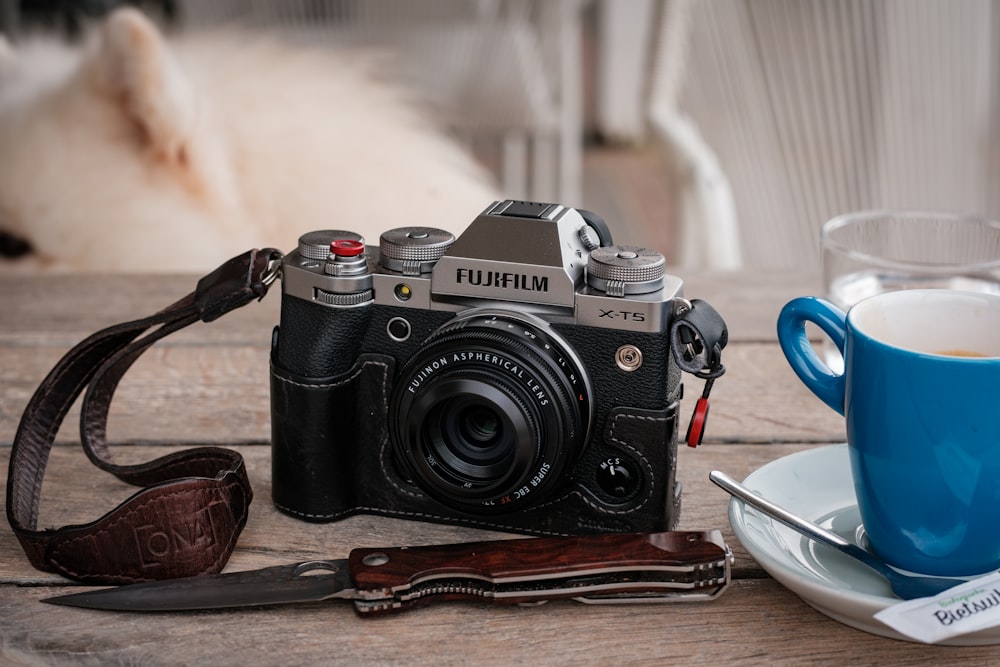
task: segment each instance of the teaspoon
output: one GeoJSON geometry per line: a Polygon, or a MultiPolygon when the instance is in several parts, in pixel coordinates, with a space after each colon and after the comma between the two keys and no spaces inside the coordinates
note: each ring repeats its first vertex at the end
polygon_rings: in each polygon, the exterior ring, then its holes
{"type": "Polygon", "coordinates": [[[751,491],[724,473],[717,471],[712,471],[709,476],[710,480],[735,497],[807,537],[825,544],[841,552],[858,560],[884,577],[895,595],[904,600],[933,596],[956,585],[967,583],[964,579],[910,575],[895,569],[860,547],[836,534],[788,511],[751,491]]]}

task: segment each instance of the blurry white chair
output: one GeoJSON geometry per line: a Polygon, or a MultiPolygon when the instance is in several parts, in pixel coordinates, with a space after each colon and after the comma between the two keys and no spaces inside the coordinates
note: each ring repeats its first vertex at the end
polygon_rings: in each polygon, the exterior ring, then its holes
{"type": "Polygon", "coordinates": [[[678,255],[681,265],[721,269],[736,269],[742,265],[740,238],[733,198],[728,180],[711,148],[702,137],[695,122],[679,108],[679,96],[689,68],[688,58],[695,0],[669,0],[660,15],[660,29],[652,64],[652,79],[650,89],[649,120],[651,128],[660,141],[672,168],[672,184],[678,188],[679,209],[678,213],[680,246],[678,255]]]}
{"type": "Polygon", "coordinates": [[[1000,155],[1000,52],[998,4],[992,0],[823,0],[751,0],[719,2],[665,1],[650,102],[651,124],[680,168],[683,201],[684,263],[715,267],[804,267],[819,262],[819,229],[825,220],[845,211],[873,208],[933,209],[1000,217],[1000,188],[996,185],[1000,155]]]}
{"type": "Polygon", "coordinates": [[[180,0],[180,14],[185,26],[215,25],[232,22],[280,29],[306,39],[322,39],[333,43],[390,49],[399,54],[404,78],[424,92],[428,100],[436,102],[447,123],[470,142],[472,148],[500,155],[498,173],[505,195],[579,204],[582,168],[582,77],[581,10],[584,0],[258,0],[180,0]]]}

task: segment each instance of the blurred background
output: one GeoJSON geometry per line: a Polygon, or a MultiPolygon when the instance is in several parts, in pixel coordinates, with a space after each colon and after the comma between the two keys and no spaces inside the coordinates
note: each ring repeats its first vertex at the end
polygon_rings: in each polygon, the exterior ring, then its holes
{"type": "MultiPolygon", "coordinates": [[[[506,196],[556,201],[597,211],[612,225],[617,241],[656,247],[676,267],[815,267],[819,258],[819,228],[826,219],[848,211],[873,208],[931,209],[1000,218],[1000,107],[998,0],[152,0],[135,3],[174,32],[236,23],[282,32],[301,40],[384,47],[404,54],[401,76],[428,95],[453,131],[496,175],[506,196]]],[[[42,27],[77,37],[87,21],[123,3],[110,0],[0,0],[0,29],[11,36],[42,27]]]]}

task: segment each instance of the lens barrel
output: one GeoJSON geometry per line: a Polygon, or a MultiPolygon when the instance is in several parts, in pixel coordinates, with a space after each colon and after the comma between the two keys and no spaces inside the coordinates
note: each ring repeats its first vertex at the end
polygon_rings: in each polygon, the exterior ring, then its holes
{"type": "Polygon", "coordinates": [[[591,390],[585,370],[570,345],[563,340],[543,321],[523,314],[494,309],[478,309],[461,315],[431,334],[400,374],[390,404],[390,426],[394,450],[414,483],[442,503],[469,513],[495,513],[511,511],[538,503],[551,495],[586,443],[591,420],[591,390]]]}

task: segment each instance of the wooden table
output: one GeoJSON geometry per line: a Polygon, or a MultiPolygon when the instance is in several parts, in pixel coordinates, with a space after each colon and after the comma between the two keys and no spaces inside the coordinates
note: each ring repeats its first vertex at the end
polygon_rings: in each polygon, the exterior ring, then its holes
{"type": "MultiPolygon", "coordinates": [[[[817,444],[843,441],[843,421],[805,390],[784,362],[772,331],[778,309],[790,297],[819,291],[817,275],[755,274],[685,275],[686,295],[709,300],[728,319],[732,338],[724,356],[729,372],[716,386],[705,445],[695,450],[681,447],[678,474],[684,489],[680,529],[720,528],[735,552],[734,581],[720,599],[709,603],[593,607],[566,601],[522,609],[459,604],[432,606],[389,618],[360,619],[349,604],[209,612],[140,615],[91,611],[40,604],[38,599],[75,590],[67,580],[32,569],[8,527],[0,529],[0,663],[35,664],[664,664],[950,663],[960,659],[987,662],[997,654],[993,648],[930,647],[872,636],[827,619],[769,577],[740,546],[727,522],[728,496],[707,480],[708,471],[718,468],[740,479],[767,462],[817,444]]],[[[249,521],[227,570],[232,571],[318,558],[344,557],[352,547],[452,542],[501,537],[498,533],[367,516],[326,524],[306,524],[276,512],[270,501],[268,345],[280,298],[277,293],[209,325],[198,324],[156,346],[127,374],[111,410],[110,435],[118,458],[130,463],[203,442],[235,447],[245,455],[256,495],[249,521]]],[[[20,413],[42,377],[72,344],[98,328],[152,312],[190,290],[191,278],[10,278],[0,285],[0,438],[3,474],[20,413]]],[[[133,491],[90,465],[78,445],[76,413],[70,414],[54,449],[43,492],[40,526],[95,519],[133,491]]],[[[684,429],[700,382],[695,381],[683,406],[684,429]]]]}

